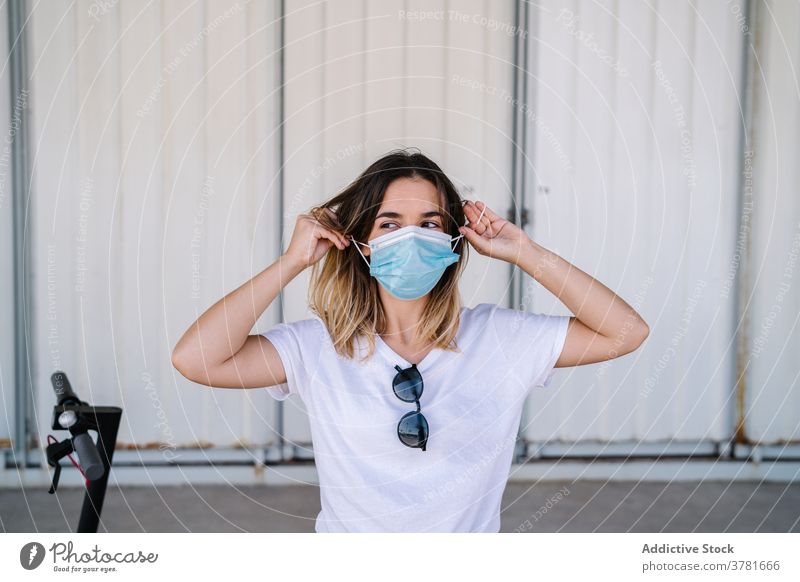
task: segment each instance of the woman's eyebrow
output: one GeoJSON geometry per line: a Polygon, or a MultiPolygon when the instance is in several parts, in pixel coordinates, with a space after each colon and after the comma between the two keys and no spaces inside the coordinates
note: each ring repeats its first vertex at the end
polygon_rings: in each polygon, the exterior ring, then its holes
{"type": "MultiPolygon", "coordinates": [[[[391,211],[386,211],[376,216],[376,219],[381,217],[398,218],[402,218],[402,215],[399,213],[391,211]]],[[[444,215],[439,211],[431,211],[420,214],[420,217],[430,217],[437,216],[443,219],[444,215]]]]}

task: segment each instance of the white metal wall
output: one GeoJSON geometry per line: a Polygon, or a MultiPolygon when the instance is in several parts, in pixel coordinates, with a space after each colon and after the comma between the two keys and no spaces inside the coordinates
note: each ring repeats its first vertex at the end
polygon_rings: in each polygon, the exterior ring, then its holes
{"type": "MultiPolygon", "coordinates": [[[[341,1],[334,4],[295,0],[287,2],[286,107],[286,196],[284,241],[288,243],[297,213],[337,193],[375,159],[394,148],[415,146],[434,159],[469,198],[484,200],[494,210],[505,213],[511,206],[511,106],[514,37],[508,31],[491,26],[490,21],[513,24],[513,2],[492,2],[481,0],[453,3],[438,1],[381,2],[341,1]],[[490,89],[473,89],[473,80],[485,83],[490,89]],[[418,12],[433,14],[424,19],[408,15],[418,12]]],[[[489,301],[506,304],[510,272],[505,264],[485,259],[473,251],[460,288],[466,305],[489,301]]],[[[292,396],[284,406],[286,435],[290,442],[310,442],[308,420],[301,399],[292,396]]],[[[285,292],[285,320],[290,321],[308,317],[306,306],[308,271],[291,282],[285,292]]]]}
{"type": "MultiPolygon", "coordinates": [[[[276,404],[264,390],[208,390],[185,381],[171,367],[168,353],[182,332],[204,309],[277,258],[276,135],[276,8],[272,3],[189,1],[151,3],[50,2],[31,16],[34,201],[30,222],[34,233],[35,384],[40,435],[46,435],[53,400],[48,375],[63,368],[87,400],[126,408],[119,442],[150,446],[263,444],[273,437],[276,404]]],[[[539,18],[530,39],[531,102],[523,105],[530,122],[527,206],[533,210],[532,236],[615,290],[642,312],[653,330],[643,350],[610,363],[561,371],[551,389],[532,394],[525,434],[531,441],[724,440],[731,436],[735,414],[733,274],[735,270],[741,36],[739,20],[728,3],[548,2],[531,11],[539,18]]],[[[513,24],[513,2],[480,1],[458,3],[384,2],[287,2],[284,245],[288,242],[296,215],[335,193],[378,156],[395,147],[417,146],[437,160],[466,194],[504,212],[510,207],[512,59],[514,37],[488,22],[513,24]],[[399,11],[457,10],[468,22],[432,18],[421,23],[399,11]]],[[[786,96],[760,105],[765,147],[755,161],[757,189],[764,202],[754,214],[755,289],[751,339],[768,323],[767,349],[751,362],[748,379],[748,435],[768,442],[797,437],[796,292],[782,295],[780,316],[770,317],[797,239],[797,164],[770,165],[779,152],[797,157],[797,101],[786,96]]],[[[770,2],[765,69],[771,95],[795,95],[797,54],[797,8],[770,2]]],[[[509,270],[474,253],[462,287],[465,303],[505,302],[509,270]]],[[[304,443],[311,439],[301,400],[284,401],[287,440],[304,443]]],[[[290,321],[306,317],[307,272],[286,288],[283,318],[290,321]]],[[[524,290],[537,312],[566,313],[559,303],[535,283],[524,290]]],[[[282,316],[272,307],[256,327],[265,330],[282,316]]],[[[6,360],[14,352],[3,347],[3,384],[8,384],[6,360]]],[[[0,440],[8,433],[8,422],[0,418],[0,440]]]]}
{"type": "Polygon", "coordinates": [[[31,220],[35,235],[35,343],[38,425],[43,443],[54,399],[48,378],[54,369],[64,369],[83,398],[97,404],[120,405],[125,409],[118,445],[167,448],[209,444],[224,446],[265,442],[272,432],[274,403],[265,391],[212,390],[187,382],[171,367],[170,352],[183,331],[210,305],[261,270],[276,257],[274,176],[277,168],[275,145],[276,33],[274,3],[182,0],[144,3],[49,2],[36,4],[32,15],[33,165],[36,194],[31,220]]]}
{"type": "MultiPolygon", "coordinates": [[[[3,114],[0,118],[0,133],[3,137],[0,147],[0,295],[3,299],[0,303],[0,324],[5,331],[0,336],[0,406],[2,410],[0,417],[0,449],[10,447],[14,423],[14,385],[15,378],[14,325],[13,232],[13,209],[11,171],[11,120],[13,116],[14,106],[10,97],[10,84],[8,28],[8,12],[5,4],[0,11],[0,61],[4,64],[0,69],[0,110],[3,114]]],[[[23,97],[18,103],[27,103],[23,97]]]]}
{"type": "MultiPolygon", "coordinates": [[[[53,369],[64,368],[84,398],[126,409],[119,442],[142,447],[259,444],[272,439],[276,404],[265,391],[207,390],[187,382],[172,370],[168,354],[179,336],[204,309],[278,257],[275,232],[279,221],[276,189],[275,13],[263,3],[186,1],[140,5],[126,1],[99,10],[96,3],[57,3],[32,14],[36,207],[36,272],[38,426],[44,436],[53,400],[48,382],[53,369]]],[[[512,37],[481,22],[457,26],[448,19],[420,23],[400,11],[437,8],[423,4],[343,2],[334,11],[322,4],[287,2],[284,245],[288,242],[296,216],[350,182],[371,160],[396,147],[417,146],[437,160],[464,191],[504,213],[510,206],[510,110],[512,37]],[[460,78],[489,80],[499,90],[496,96],[458,86],[460,78]]],[[[509,270],[474,253],[462,289],[466,302],[504,301],[509,270]]],[[[286,288],[283,318],[290,320],[306,317],[307,272],[286,288]]],[[[309,442],[310,436],[301,401],[285,405],[286,436],[290,441],[309,442]]],[[[510,22],[514,3],[480,1],[458,7],[468,16],[479,14],[510,22]]],[[[281,316],[273,306],[256,328],[265,330],[281,316]]]]}
{"type": "Polygon", "coordinates": [[[751,311],[747,323],[748,348],[746,353],[748,365],[744,393],[744,433],[755,442],[782,444],[800,442],[800,387],[798,383],[800,344],[800,289],[800,196],[797,191],[800,180],[800,58],[800,6],[797,2],[772,1],[762,4],[760,13],[762,35],[759,39],[759,56],[756,66],[754,133],[751,147],[754,154],[749,167],[751,184],[749,199],[752,233],[750,286],[746,295],[751,301],[751,311]]]}
{"type": "MultiPolygon", "coordinates": [[[[729,272],[734,250],[737,209],[737,157],[742,34],[728,4],[719,2],[542,2],[530,56],[535,66],[535,139],[530,195],[535,211],[534,238],[617,292],[648,320],[652,333],[641,350],[612,362],[561,371],[551,390],[533,392],[525,435],[533,441],[598,442],[726,440],[733,432],[734,303],[729,272]]],[[[551,295],[534,288],[535,310],[566,312],[551,295]]]]}

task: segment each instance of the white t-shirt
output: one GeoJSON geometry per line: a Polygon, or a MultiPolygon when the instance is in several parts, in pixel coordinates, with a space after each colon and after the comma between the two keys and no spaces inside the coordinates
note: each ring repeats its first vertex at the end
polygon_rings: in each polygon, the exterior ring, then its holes
{"type": "MultiPolygon", "coordinates": [[[[321,494],[321,509],[316,519],[315,532],[498,532],[500,528],[500,504],[509,474],[524,401],[532,386],[549,385],[566,337],[569,316],[537,314],[483,303],[473,308],[462,308],[460,326],[455,339],[462,353],[435,348],[417,366],[423,379],[421,410],[428,422],[430,432],[425,451],[404,445],[397,436],[397,425],[402,415],[417,408],[399,399],[391,388],[397,365],[404,369],[412,365],[376,336],[376,350],[366,364],[337,355],[323,321],[315,315],[308,319],[275,325],[263,335],[273,343],[285,367],[287,383],[266,388],[277,401],[297,393],[306,405],[321,494]]],[[[358,337],[356,356],[366,354],[367,340],[358,337]]]]}

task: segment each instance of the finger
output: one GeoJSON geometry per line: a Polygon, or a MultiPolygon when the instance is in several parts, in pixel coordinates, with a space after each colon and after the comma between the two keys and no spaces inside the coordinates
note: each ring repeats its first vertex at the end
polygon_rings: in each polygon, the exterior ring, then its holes
{"type": "Polygon", "coordinates": [[[319,238],[324,238],[331,241],[335,245],[340,249],[343,250],[345,246],[345,244],[337,233],[335,233],[327,229],[322,228],[318,229],[319,238]]]}
{"type": "Polygon", "coordinates": [[[337,231],[333,231],[332,234],[336,237],[338,241],[341,246],[339,247],[342,249],[346,248],[348,244],[348,242],[345,236],[337,231]]]}
{"type": "Polygon", "coordinates": [[[473,221],[477,224],[482,224],[488,228],[491,224],[491,220],[487,216],[488,207],[487,207],[482,203],[479,204],[476,202],[472,204],[472,214],[475,216],[473,221]]]}
{"type": "MultiPolygon", "coordinates": [[[[338,238],[340,242],[346,246],[349,243],[344,235],[334,228],[329,228],[323,225],[318,221],[316,222],[320,227],[331,233],[338,238]]],[[[332,220],[335,225],[340,226],[338,220],[337,214],[331,209],[327,207],[322,208],[322,209],[328,217],[332,220]]]]}
{"type": "Polygon", "coordinates": [[[465,216],[470,223],[474,222],[477,217],[473,203],[468,200],[464,207],[464,212],[465,216]]]}
{"type": "MultiPolygon", "coordinates": [[[[337,230],[327,229],[340,239],[343,245],[347,246],[349,243],[349,241],[345,235],[337,230]]],[[[341,226],[338,221],[338,217],[336,213],[332,209],[325,207],[324,209],[327,213],[337,225],[341,226]]]]}
{"type": "MultiPolygon", "coordinates": [[[[328,238],[333,242],[340,248],[347,246],[348,242],[345,236],[337,231],[327,228],[317,221],[315,220],[318,229],[322,232],[328,233],[330,236],[325,237],[328,238]]],[[[324,210],[328,210],[327,208],[324,210]]]]}
{"type": "Polygon", "coordinates": [[[484,214],[484,218],[487,218],[490,223],[501,218],[495,213],[487,206],[481,201],[477,201],[476,204],[479,210],[485,210],[484,214]]]}
{"type": "Polygon", "coordinates": [[[469,206],[464,210],[469,222],[468,226],[474,230],[479,234],[483,234],[489,226],[489,223],[485,216],[479,220],[480,214],[480,210],[474,205],[476,204],[470,202],[469,206]]]}
{"type": "Polygon", "coordinates": [[[343,250],[347,247],[347,243],[346,240],[337,233],[333,233],[335,238],[336,238],[336,243],[337,247],[341,250],[343,250]]]}
{"type": "Polygon", "coordinates": [[[486,248],[488,241],[479,235],[476,231],[472,229],[468,226],[463,226],[459,228],[459,232],[464,235],[465,239],[480,252],[483,252],[486,248]]]}

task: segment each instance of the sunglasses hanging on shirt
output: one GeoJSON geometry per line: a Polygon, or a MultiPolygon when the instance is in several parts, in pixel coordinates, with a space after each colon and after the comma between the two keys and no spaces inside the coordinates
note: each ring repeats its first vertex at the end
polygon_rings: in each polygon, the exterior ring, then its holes
{"type": "Polygon", "coordinates": [[[423,391],[423,383],[422,376],[414,363],[410,368],[403,369],[398,365],[394,366],[398,372],[395,376],[392,383],[393,390],[396,396],[405,402],[416,402],[416,411],[411,411],[402,416],[397,427],[397,434],[401,442],[407,446],[425,451],[429,433],[429,424],[422,413],[419,400],[423,391]]]}

